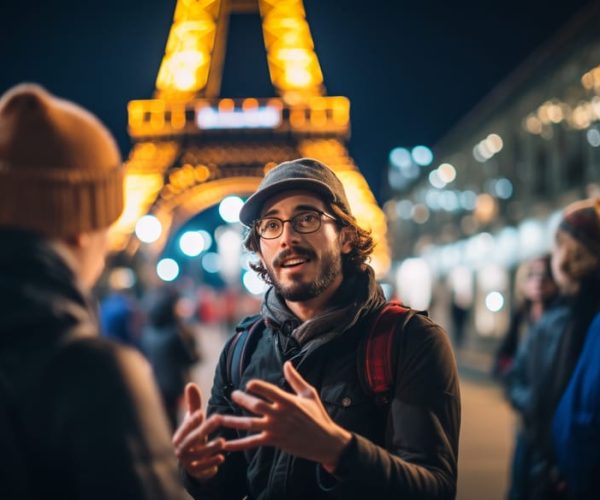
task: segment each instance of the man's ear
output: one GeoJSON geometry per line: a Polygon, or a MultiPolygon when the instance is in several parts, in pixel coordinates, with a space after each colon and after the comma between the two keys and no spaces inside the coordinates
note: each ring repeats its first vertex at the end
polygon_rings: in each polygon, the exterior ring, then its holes
{"type": "Polygon", "coordinates": [[[340,236],[340,245],[342,254],[346,254],[350,253],[354,244],[356,237],[356,233],[353,227],[345,226],[341,228],[339,238],[340,236]]]}

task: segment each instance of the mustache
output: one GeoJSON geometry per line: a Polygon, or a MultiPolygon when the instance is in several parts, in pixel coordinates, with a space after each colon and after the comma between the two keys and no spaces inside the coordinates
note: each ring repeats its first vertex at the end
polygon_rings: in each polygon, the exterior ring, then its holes
{"type": "Polygon", "coordinates": [[[304,257],[308,259],[312,259],[316,257],[316,254],[312,250],[302,247],[298,246],[294,246],[283,250],[277,255],[273,261],[273,266],[281,266],[284,260],[292,256],[304,257]]]}

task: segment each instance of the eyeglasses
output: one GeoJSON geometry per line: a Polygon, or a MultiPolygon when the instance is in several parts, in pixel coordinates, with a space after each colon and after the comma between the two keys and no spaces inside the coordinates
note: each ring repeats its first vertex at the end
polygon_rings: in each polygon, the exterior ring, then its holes
{"type": "Polygon", "coordinates": [[[262,238],[268,240],[278,238],[283,232],[284,223],[289,222],[294,230],[299,233],[305,234],[314,233],[320,229],[322,222],[322,216],[327,217],[335,222],[336,218],[324,212],[315,209],[301,212],[287,220],[283,220],[275,217],[268,217],[257,220],[255,225],[258,235],[262,238]]]}

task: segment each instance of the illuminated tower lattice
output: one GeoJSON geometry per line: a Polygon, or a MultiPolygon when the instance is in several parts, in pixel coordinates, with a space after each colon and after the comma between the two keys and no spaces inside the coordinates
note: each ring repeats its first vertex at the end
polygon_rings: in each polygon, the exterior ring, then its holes
{"type": "Polygon", "coordinates": [[[348,139],[350,102],[346,97],[326,96],[322,74],[301,0],[178,0],[164,55],[157,78],[154,99],[131,101],[128,106],[129,132],[134,142],[126,167],[126,209],[110,235],[113,250],[136,251],[136,240],[132,236],[136,221],[149,212],[159,218],[164,231],[152,249],[158,252],[177,228],[195,214],[217,203],[225,196],[232,194],[246,196],[253,192],[268,169],[283,161],[303,156],[319,159],[334,169],[343,182],[353,211],[361,225],[371,228],[378,244],[371,263],[380,277],[388,271],[390,262],[386,238],[386,222],[364,178],[349,155],[344,142],[348,139]],[[267,99],[230,99],[219,96],[230,13],[259,12],[271,81],[279,96],[267,99]]]}

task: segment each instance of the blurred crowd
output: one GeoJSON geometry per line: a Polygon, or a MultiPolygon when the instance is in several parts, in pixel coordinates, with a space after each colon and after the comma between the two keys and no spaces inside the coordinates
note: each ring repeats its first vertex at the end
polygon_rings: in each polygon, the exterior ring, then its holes
{"type": "Polygon", "coordinates": [[[566,207],[555,236],[552,252],[523,264],[516,274],[520,298],[514,306],[509,328],[496,353],[492,372],[505,388],[506,396],[519,418],[512,461],[509,499],[594,498],[600,486],[600,207],[600,199],[577,202],[566,207]]]}
{"type": "Polygon", "coordinates": [[[242,315],[253,313],[258,307],[257,300],[247,295],[242,296],[233,289],[217,290],[188,282],[183,286],[176,284],[165,284],[138,294],[133,285],[134,281],[125,278],[130,271],[127,267],[116,267],[110,271],[107,282],[108,288],[103,293],[99,305],[100,332],[102,336],[139,350],[150,363],[172,429],[176,428],[183,402],[183,394],[186,383],[192,380],[191,370],[202,361],[203,357],[198,339],[201,334],[201,325],[218,325],[228,335],[232,334],[242,315]]]}

